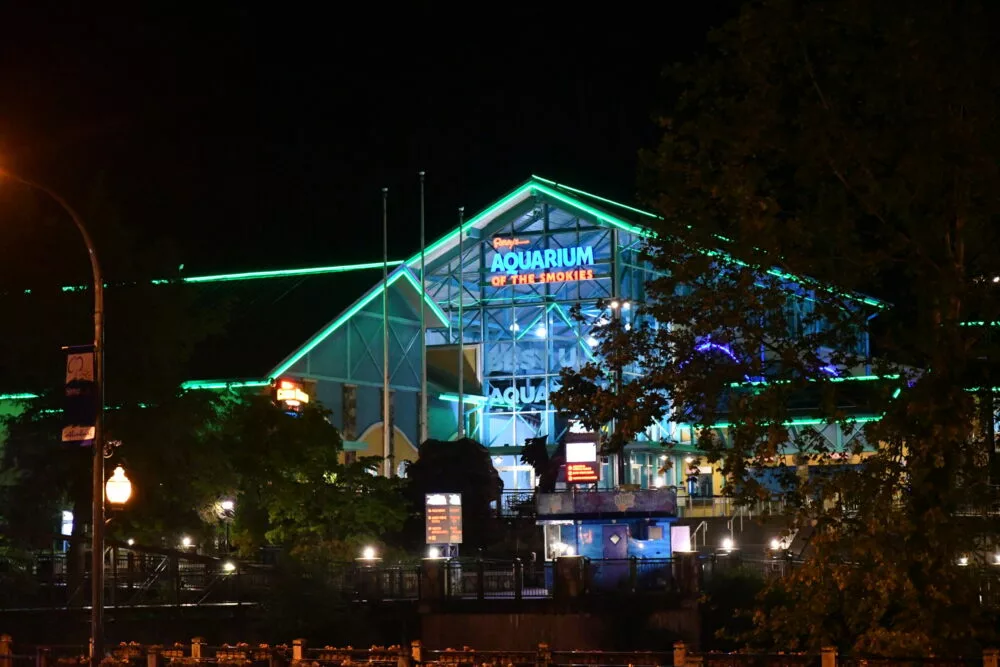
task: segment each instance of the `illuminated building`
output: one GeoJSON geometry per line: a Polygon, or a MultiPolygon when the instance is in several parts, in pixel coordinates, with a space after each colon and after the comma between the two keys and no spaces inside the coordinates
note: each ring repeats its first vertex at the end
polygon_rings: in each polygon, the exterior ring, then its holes
{"type": "MultiPolygon", "coordinates": [[[[645,282],[652,276],[639,258],[647,228],[655,215],[535,176],[426,248],[426,297],[421,299],[420,252],[389,265],[388,294],[393,472],[402,472],[404,461],[415,459],[421,430],[421,300],[426,319],[428,437],[447,440],[457,436],[460,412],[466,434],[488,446],[507,490],[534,489],[534,471],[518,459],[526,439],[541,436],[556,444],[577,427],[555,412],[550,400],[563,368],[578,368],[596,358],[594,331],[606,317],[621,317],[628,324],[645,297],[645,282]],[[462,346],[462,403],[459,394],[459,340],[462,346]],[[587,318],[584,323],[571,316],[575,307],[587,318]],[[599,312],[600,300],[613,307],[599,312]]],[[[382,393],[383,291],[381,262],[361,265],[190,277],[177,280],[200,294],[243,290],[256,318],[231,322],[229,336],[252,331],[262,342],[239,347],[240,354],[225,356],[226,341],[216,341],[201,353],[193,377],[212,378],[185,383],[188,389],[271,391],[291,412],[311,401],[325,405],[343,435],[348,456],[385,455],[382,437],[382,393]]],[[[671,486],[709,496],[721,493],[719,474],[688,460],[695,454],[691,426],[662,421],[628,447],[626,481],[644,488],[671,486]]],[[[602,487],[611,483],[614,466],[607,458],[597,461],[602,487]]],[[[704,354],[732,354],[725,347],[706,341],[704,354]]],[[[877,309],[881,304],[865,297],[856,297],[863,306],[877,309]]],[[[831,439],[851,437],[830,432],[831,439]]]]}

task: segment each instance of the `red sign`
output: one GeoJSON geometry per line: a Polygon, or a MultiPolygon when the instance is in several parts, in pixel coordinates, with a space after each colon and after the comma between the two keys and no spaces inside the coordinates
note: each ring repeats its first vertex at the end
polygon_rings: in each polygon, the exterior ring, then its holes
{"type": "Polygon", "coordinates": [[[600,477],[600,464],[594,460],[590,462],[581,462],[567,463],[565,466],[566,478],[566,482],[570,484],[595,483],[599,481],[600,477]]]}

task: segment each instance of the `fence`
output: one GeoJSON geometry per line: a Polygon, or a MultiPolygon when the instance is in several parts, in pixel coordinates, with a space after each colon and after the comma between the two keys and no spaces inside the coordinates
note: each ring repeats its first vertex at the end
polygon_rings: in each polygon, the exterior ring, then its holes
{"type": "Polygon", "coordinates": [[[998,649],[985,649],[980,657],[954,657],[924,656],[889,658],[862,655],[840,656],[835,648],[824,648],[820,653],[711,653],[695,654],[690,652],[681,641],[674,644],[673,667],[998,667],[998,649]]]}
{"type": "Polygon", "coordinates": [[[675,561],[670,559],[617,559],[594,560],[578,557],[566,557],[550,562],[494,561],[450,561],[429,559],[418,566],[401,566],[363,565],[354,572],[354,596],[360,600],[522,599],[615,594],[655,594],[676,593],[680,591],[679,577],[675,561]]]}
{"type": "MultiPolygon", "coordinates": [[[[124,607],[142,605],[202,605],[222,603],[242,603],[256,600],[270,583],[270,568],[257,564],[206,556],[174,550],[127,548],[114,546],[106,550],[105,561],[104,596],[108,607],[124,607]]],[[[41,554],[31,560],[10,564],[0,572],[0,607],[64,608],[89,604],[90,574],[89,570],[73,573],[69,570],[66,554],[41,554]]]]}
{"type": "MultiPolygon", "coordinates": [[[[818,653],[691,653],[683,642],[676,642],[671,652],[647,651],[553,650],[545,643],[531,651],[479,650],[472,648],[433,650],[424,648],[418,639],[407,646],[372,647],[367,649],[348,647],[309,647],[305,639],[296,639],[289,645],[232,645],[210,646],[201,638],[193,638],[189,644],[159,645],[123,644],[110,648],[102,663],[109,666],[162,667],[166,664],[287,667],[300,665],[339,667],[362,664],[379,667],[626,667],[998,667],[998,649],[986,649],[981,656],[967,658],[924,656],[905,658],[888,658],[861,656],[839,657],[835,649],[827,648],[818,653]]],[[[86,652],[82,646],[36,646],[16,644],[9,635],[0,635],[0,667],[64,667],[87,664],[86,652]]]]}

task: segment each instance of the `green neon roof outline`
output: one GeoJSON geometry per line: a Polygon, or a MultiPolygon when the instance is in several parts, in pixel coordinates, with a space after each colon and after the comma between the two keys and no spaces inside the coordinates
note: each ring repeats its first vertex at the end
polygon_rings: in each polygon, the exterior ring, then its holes
{"type": "MultiPolygon", "coordinates": [[[[782,422],[782,426],[828,425],[835,425],[839,423],[839,420],[834,420],[815,418],[798,418],[782,422]]],[[[714,429],[730,428],[739,425],[726,422],[720,422],[706,426],[701,426],[684,423],[677,426],[699,429],[705,428],[714,429]]],[[[859,415],[857,416],[847,417],[846,420],[858,423],[878,422],[884,417],[880,415],[859,415]]]]}
{"type": "MultiPolygon", "coordinates": [[[[382,261],[362,263],[288,269],[267,270],[185,277],[177,279],[171,279],[161,278],[148,280],[151,285],[161,285],[179,283],[204,283],[303,276],[338,273],[381,268],[384,265],[382,261]]],[[[58,288],[63,292],[87,291],[92,287],[88,283],[79,285],[65,285],[58,288]]],[[[389,267],[395,267],[402,264],[404,260],[390,260],[385,264],[389,267]]],[[[118,283],[114,284],[105,282],[104,287],[108,288],[136,283],[118,283]]],[[[32,289],[24,289],[24,294],[32,294],[32,289]]]]}
{"type": "MultiPolygon", "coordinates": [[[[357,313],[369,304],[382,293],[382,281],[332,322],[319,332],[270,372],[268,376],[273,378],[281,375],[301,359],[357,313]]],[[[406,265],[397,268],[388,278],[387,287],[392,285],[401,278],[405,278],[416,290],[419,295],[422,291],[420,282],[415,278],[406,265]]],[[[444,312],[428,295],[424,294],[424,299],[433,313],[440,321],[445,323],[449,322],[449,318],[444,312]]]]}
{"type": "Polygon", "coordinates": [[[10,393],[6,394],[0,394],[0,401],[13,400],[27,400],[39,398],[39,395],[32,393],[10,393]]]}
{"type": "Polygon", "coordinates": [[[576,188],[533,174],[531,178],[553,187],[571,192],[577,194],[602,202],[654,219],[661,219],[658,215],[635,207],[576,188]]]}
{"type": "MultiPolygon", "coordinates": [[[[655,237],[655,233],[647,228],[636,225],[556,190],[547,184],[552,183],[558,188],[612,204],[648,217],[659,218],[653,214],[546,179],[533,175],[529,180],[468,220],[424,249],[424,256],[432,254],[457,238],[460,232],[465,232],[529,196],[534,191],[547,196],[624,231],[647,238],[655,237]]],[[[800,277],[772,268],[762,270],[767,274],[792,282],[817,288],[881,309],[887,308],[887,304],[867,295],[843,293],[812,278],[800,277]]],[[[749,264],[736,258],[723,250],[702,250],[709,256],[716,256],[740,266],[749,266],[749,264]]],[[[403,263],[411,265],[420,261],[422,253],[418,252],[403,263]]]]}
{"type": "Polygon", "coordinates": [[[181,390],[198,390],[223,389],[249,387],[261,387],[270,386],[272,382],[270,379],[233,379],[229,380],[208,380],[186,381],[181,383],[181,390]]]}
{"type": "MultiPolygon", "coordinates": [[[[194,283],[217,282],[260,279],[268,278],[302,276],[330,273],[337,273],[371,269],[382,268],[384,263],[380,261],[354,264],[277,270],[258,271],[186,277],[180,280],[185,283],[194,283]]],[[[403,263],[402,260],[392,260],[386,263],[391,267],[395,267],[403,263]]],[[[155,280],[153,284],[160,284],[155,280]]]]}
{"type": "MultiPolygon", "coordinates": [[[[473,394],[464,394],[461,402],[466,403],[480,405],[486,404],[488,400],[487,397],[473,394]]],[[[441,400],[452,402],[459,402],[459,395],[456,393],[452,393],[440,393],[437,397],[441,400]]]]}

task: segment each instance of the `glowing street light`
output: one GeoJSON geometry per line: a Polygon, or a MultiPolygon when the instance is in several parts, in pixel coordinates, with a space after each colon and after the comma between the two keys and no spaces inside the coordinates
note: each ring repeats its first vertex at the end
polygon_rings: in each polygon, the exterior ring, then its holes
{"type": "Polygon", "coordinates": [[[364,560],[371,561],[376,559],[376,551],[374,547],[370,546],[366,546],[362,552],[362,559],[364,560]]]}
{"type": "Polygon", "coordinates": [[[24,178],[4,168],[0,168],[0,179],[10,180],[45,194],[62,208],[75,225],[83,240],[88,253],[93,282],[93,324],[94,393],[99,397],[95,418],[92,442],[91,496],[92,508],[92,542],[91,547],[92,569],[91,583],[90,664],[94,667],[99,667],[103,657],[104,635],[103,615],[104,607],[104,525],[105,521],[104,488],[104,405],[103,400],[104,370],[104,336],[103,332],[104,290],[104,281],[94,243],[81,218],[70,204],[60,195],[43,184],[24,178]]]}
{"type": "Polygon", "coordinates": [[[111,477],[107,482],[105,486],[105,490],[107,501],[114,506],[122,506],[128,501],[132,493],[132,486],[131,482],[126,475],[123,467],[119,464],[115,469],[111,477]]]}

